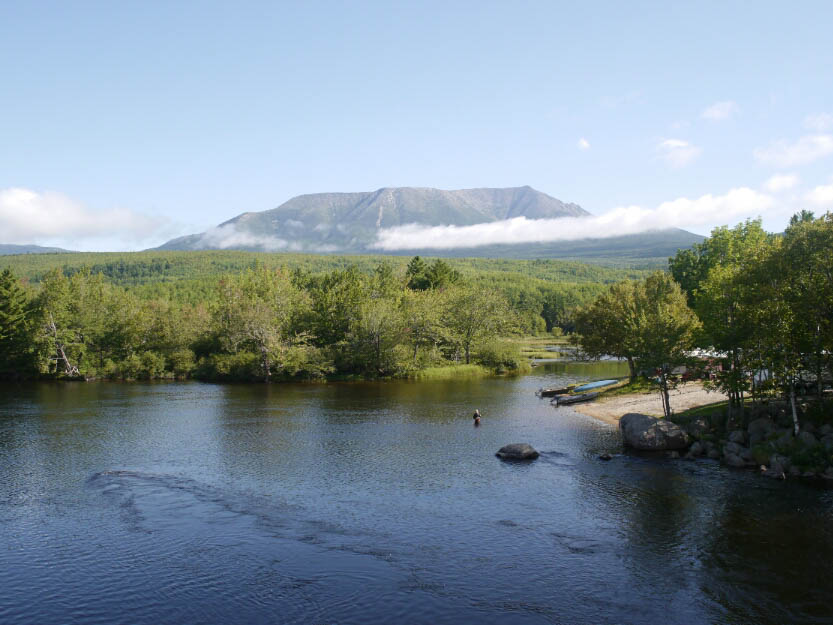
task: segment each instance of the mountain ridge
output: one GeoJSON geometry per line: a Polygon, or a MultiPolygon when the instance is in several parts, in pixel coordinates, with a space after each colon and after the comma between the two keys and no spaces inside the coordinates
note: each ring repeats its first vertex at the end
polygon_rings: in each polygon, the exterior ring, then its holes
{"type": "Polygon", "coordinates": [[[528,186],[503,188],[479,188],[448,191],[425,187],[384,187],[370,192],[337,192],[306,194],[293,197],[276,208],[258,212],[244,212],[205,232],[172,239],[156,249],[246,249],[254,251],[366,252],[376,238],[376,232],[380,229],[415,223],[434,226],[447,225],[471,225],[523,216],[533,219],[591,215],[577,204],[563,202],[528,186]]]}
{"type": "Polygon", "coordinates": [[[272,252],[410,254],[457,257],[556,258],[657,258],[672,256],[679,249],[701,241],[703,237],[678,229],[673,229],[600,239],[491,245],[450,249],[379,250],[374,247],[380,229],[415,224],[430,226],[467,226],[523,217],[531,220],[567,217],[588,217],[592,215],[576,203],[566,203],[529,186],[443,190],[427,187],[383,187],[374,191],[313,193],[295,196],[272,210],[244,212],[204,232],[174,238],[154,250],[189,250],[230,249],[272,252]]]}

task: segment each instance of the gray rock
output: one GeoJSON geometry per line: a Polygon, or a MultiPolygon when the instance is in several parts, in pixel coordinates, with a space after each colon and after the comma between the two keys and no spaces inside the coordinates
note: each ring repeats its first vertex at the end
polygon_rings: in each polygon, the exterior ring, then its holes
{"type": "Polygon", "coordinates": [[[809,422],[805,423],[804,422],[801,426],[802,431],[803,431],[815,434],[816,433],[816,429],[813,423],[809,422]]]}
{"type": "Polygon", "coordinates": [[[820,428],[820,432],[823,436],[831,434],[833,434],[833,426],[829,424],[825,424],[820,428]]]}
{"type": "Polygon", "coordinates": [[[824,445],[826,449],[830,450],[833,449],[833,434],[827,434],[822,437],[820,442],[824,445]]]}
{"type": "Polygon", "coordinates": [[[739,455],[743,447],[737,443],[733,442],[729,442],[724,445],[723,450],[724,455],[739,455]]]}
{"type": "Polygon", "coordinates": [[[708,453],[715,449],[717,449],[716,448],[715,444],[711,441],[704,441],[703,445],[705,449],[706,453],[708,453]]]}
{"type": "Polygon", "coordinates": [[[720,459],[720,452],[715,448],[711,448],[707,453],[707,457],[710,459],[716,460],[720,459]]]}
{"type": "Polygon", "coordinates": [[[741,430],[735,430],[730,433],[728,439],[730,442],[739,444],[740,445],[744,445],[746,441],[746,437],[745,433],[741,430]]]}
{"type": "Polygon", "coordinates": [[[612,460],[613,456],[611,454],[605,453],[601,454],[598,458],[601,460],[608,461],[612,460]]]}
{"type": "Polygon", "coordinates": [[[806,447],[812,447],[818,445],[818,439],[811,433],[807,431],[801,431],[797,438],[800,444],[806,447]]]}
{"type": "Polygon", "coordinates": [[[777,454],[773,454],[770,456],[769,463],[770,465],[774,465],[779,464],[787,471],[791,468],[791,463],[790,459],[786,456],[781,455],[777,454]]]}
{"type": "Polygon", "coordinates": [[[703,418],[698,418],[687,425],[686,428],[687,432],[696,438],[700,438],[711,430],[711,428],[707,420],[703,418]]]}
{"type": "Polygon", "coordinates": [[[668,452],[667,453],[667,457],[671,459],[678,459],[681,457],[680,456],[679,452],[675,451],[670,451],[668,452]]]}
{"type": "Polygon", "coordinates": [[[754,464],[753,457],[751,450],[747,448],[741,448],[738,454],[745,462],[754,464]]]}
{"type": "Polygon", "coordinates": [[[527,443],[516,443],[506,445],[496,452],[496,456],[502,459],[509,460],[532,460],[539,457],[539,452],[527,443]]]}
{"type": "Polygon", "coordinates": [[[705,448],[699,441],[695,441],[691,446],[688,453],[694,457],[702,455],[705,453],[705,448]]]}
{"type": "Polygon", "coordinates": [[[777,439],[775,444],[777,449],[782,450],[788,449],[792,446],[793,440],[793,436],[792,431],[786,431],[777,439]]]}
{"type": "Polygon", "coordinates": [[[750,445],[754,445],[764,440],[770,435],[776,431],[776,425],[771,419],[763,417],[765,418],[754,419],[748,426],[749,440],[750,445]]]}
{"type": "Polygon", "coordinates": [[[729,466],[738,468],[743,467],[746,465],[745,461],[735,454],[730,453],[725,456],[725,463],[729,466]]]}
{"type": "Polygon", "coordinates": [[[802,474],[799,468],[795,466],[791,466],[787,471],[790,476],[793,477],[798,477],[802,474]]]}
{"type": "Polygon", "coordinates": [[[640,450],[652,450],[657,451],[685,449],[688,445],[688,436],[679,426],[669,421],[637,413],[627,413],[620,419],[619,425],[625,444],[640,450]]]}

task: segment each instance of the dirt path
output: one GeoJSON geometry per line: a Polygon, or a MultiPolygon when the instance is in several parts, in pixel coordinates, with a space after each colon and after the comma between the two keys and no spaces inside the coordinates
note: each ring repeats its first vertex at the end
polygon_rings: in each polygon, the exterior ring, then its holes
{"type": "MultiPolygon", "coordinates": [[[[663,412],[661,399],[658,392],[638,393],[602,398],[593,402],[578,404],[573,407],[577,412],[594,417],[611,424],[616,425],[622,415],[631,412],[636,412],[650,415],[661,416],[663,412]]],[[[687,409],[717,402],[727,398],[724,394],[717,392],[707,392],[699,382],[689,382],[679,386],[670,392],[671,407],[674,412],[679,412],[687,409]]]]}

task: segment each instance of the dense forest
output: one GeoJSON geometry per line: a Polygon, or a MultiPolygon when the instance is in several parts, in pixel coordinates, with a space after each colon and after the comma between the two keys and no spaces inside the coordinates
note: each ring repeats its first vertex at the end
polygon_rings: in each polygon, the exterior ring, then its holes
{"type": "Polygon", "coordinates": [[[525,365],[516,345],[503,339],[514,334],[531,334],[572,329],[573,311],[615,281],[648,275],[644,269],[606,267],[565,261],[516,261],[477,259],[432,260],[379,257],[350,257],[234,252],[147,252],[118,254],[51,254],[4,257],[8,267],[0,279],[0,375],[8,378],[49,377],[134,379],[187,378],[230,380],[315,379],[325,377],[410,377],[434,368],[477,366],[490,371],[517,370],[525,365]]]}
{"type": "Polygon", "coordinates": [[[797,435],[796,389],[806,390],[821,401],[824,389],[833,379],[833,213],[816,219],[811,212],[803,211],[793,216],[785,233],[775,235],[763,231],[760,221],[750,220],[731,228],[716,228],[706,240],[670,258],[670,274],[657,273],[640,282],[628,280],[612,285],[574,314],[584,349],[591,355],[612,354],[628,359],[633,377],[640,368],[655,371],[666,399],[670,374],[675,366],[687,363],[709,367],[713,386],[729,395],[728,414],[743,410],[745,396],[754,403],[773,394],[788,397],[797,435]]]}

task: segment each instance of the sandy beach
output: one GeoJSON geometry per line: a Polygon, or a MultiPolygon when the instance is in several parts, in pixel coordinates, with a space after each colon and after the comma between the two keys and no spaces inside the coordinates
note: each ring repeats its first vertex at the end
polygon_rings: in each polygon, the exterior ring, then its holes
{"type": "MultiPolygon", "coordinates": [[[[611,424],[616,425],[622,415],[631,412],[636,412],[650,415],[661,416],[663,412],[661,398],[658,392],[639,393],[601,398],[592,402],[574,405],[574,409],[578,412],[601,420],[611,424]]],[[[688,382],[679,386],[670,392],[671,407],[674,412],[678,412],[691,408],[717,402],[727,398],[724,394],[717,392],[707,392],[700,382],[688,382]]]]}

